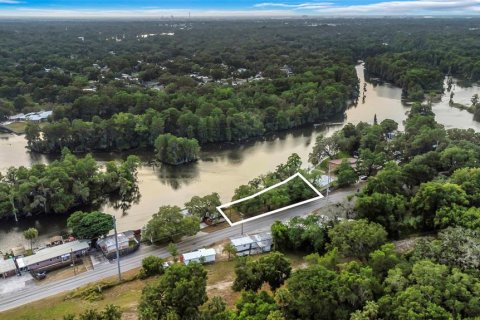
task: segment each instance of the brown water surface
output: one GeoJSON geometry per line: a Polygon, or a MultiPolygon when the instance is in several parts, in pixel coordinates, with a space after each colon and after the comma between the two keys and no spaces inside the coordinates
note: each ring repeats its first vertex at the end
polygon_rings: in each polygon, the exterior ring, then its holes
{"type": "MultiPolygon", "coordinates": [[[[151,162],[151,153],[139,153],[143,163],[138,172],[139,188],[141,195],[139,202],[133,205],[126,215],[108,205],[103,208],[105,212],[117,215],[118,230],[125,230],[142,227],[157,210],[159,206],[168,204],[181,206],[193,196],[218,192],[224,202],[230,201],[235,188],[261,174],[272,170],[278,165],[286,161],[289,155],[295,152],[306,162],[316,137],[320,134],[330,135],[348,122],[356,123],[363,121],[372,123],[375,113],[379,122],[387,118],[396,120],[403,127],[402,122],[410,108],[401,101],[401,89],[389,84],[375,84],[367,82],[365,100],[360,97],[359,103],[346,111],[344,119],[336,120],[330,125],[316,128],[312,126],[271,135],[262,139],[236,145],[213,145],[203,148],[200,161],[196,163],[177,167],[163,166],[157,168],[147,164],[151,162]]],[[[40,236],[38,242],[42,243],[51,236],[56,235],[66,228],[66,216],[48,216],[25,219],[18,223],[11,221],[0,221],[0,250],[6,250],[21,243],[26,243],[21,232],[31,226],[38,228],[40,236]]],[[[10,166],[29,166],[39,162],[48,163],[52,158],[27,152],[26,141],[23,136],[0,134],[0,172],[4,172],[10,166]]],[[[443,124],[448,128],[473,128],[480,131],[480,123],[474,121],[471,113],[452,108],[448,105],[449,93],[446,93],[439,103],[433,104],[438,122],[443,124]]],[[[454,101],[469,105],[472,95],[480,92],[479,86],[463,88],[456,84],[454,101]]],[[[127,154],[95,154],[95,158],[100,162],[125,158],[127,154]]],[[[361,82],[360,87],[363,92],[364,74],[363,66],[359,65],[356,69],[361,82]]]]}

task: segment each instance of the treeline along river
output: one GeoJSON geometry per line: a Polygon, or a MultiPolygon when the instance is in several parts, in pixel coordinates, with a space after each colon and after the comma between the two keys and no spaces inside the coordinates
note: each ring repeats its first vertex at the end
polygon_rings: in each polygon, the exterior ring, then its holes
{"type": "MultiPolygon", "coordinates": [[[[408,105],[402,102],[402,90],[389,84],[365,81],[363,65],[355,67],[360,81],[360,98],[358,104],[348,109],[343,117],[332,119],[332,123],[314,128],[310,127],[282,132],[260,139],[236,145],[216,145],[203,147],[201,158],[197,163],[175,167],[167,166],[153,166],[153,153],[138,153],[143,163],[138,172],[138,180],[141,197],[138,202],[133,204],[126,215],[108,205],[104,206],[103,211],[117,216],[119,230],[141,228],[157,210],[159,206],[169,204],[181,206],[193,196],[218,192],[223,202],[230,201],[235,188],[264,173],[273,169],[279,164],[286,161],[289,155],[295,152],[300,155],[305,164],[316,137],[320,134],[329,135],[338,130],[349,122],[356,123],[363,121],[372,123],[376,113],[379,122],[387,118],[397,121],[400,125],[400,129],[409,109],[408,105]],[[364,83],[366,83],[365,99],[362,99],[364,83]]],[[[0,221],[0,250],[4,251],[25,241],[21,232],[31,226],[38,228],[40,235],[38,241],[42,243],[51,236],[56,235],[66,228],[66,216],[51,216],[27,218],[17,223],[13,221],[0,221]]],[[[29,153],[26,148],[26,141],[23,136],[0,134],[0,172],[5,172],[9,166],[28,166],[38,162],[47,163],[55,159],[48,156],[29,153]]],[[[433,109],[437,120],[447,128],[472,128],[480,131],[480,123],[473,121],[473,114],[449,106],[450,93],[445,92],[440,102],[434,103],[433,109]]],[[[480,93],[480,87],[476,86],[465,88],[458,85],[453,86],[455,92],[454,101],[461,104],[470,105],[470,99],[476,93],[480,93]]],[[[128,154],[94,154],[99,162],[126,158],[128,154]]]]}

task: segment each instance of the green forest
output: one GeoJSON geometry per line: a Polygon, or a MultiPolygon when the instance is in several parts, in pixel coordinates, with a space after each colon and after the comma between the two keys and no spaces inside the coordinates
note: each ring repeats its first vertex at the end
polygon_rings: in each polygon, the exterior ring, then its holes
{"type": "Polygon", "coordinates": [[[87,155],[83,158],[78,158],[67,149],[63,149],[61,158],[48,165],[36,164],[29,168],[23,167],[12,167],[6,172],[0,175],[0,218],[13,218],[17,219],[26,216],[45,214],[58,214],[71,213],[73,209],[98,207],[110,199],[121,208],[127,208],[135,196],[138,196],[137,179],[136,171],[140,160],[135,156],[129,156],[123,163],[109,162],[102,168],[91,155],[87,155]]]}
{"type": "MultiPolygon", "coordinates": [[[[480,79],[479,51],[478,44],[480,36],[475,19],[434,19],[427,21],[421,19],[335,20],[319,23],[315,20],[302,19],[287,22],[260,20],[249,23],[238,21],[191,21],[174,23],[124,22],[118,25],[106,22],[93,22],[86,25],[75,22],[1,22],[2,47],[0,51],[0,119],[21,112],[48,109],[55,111],[49,122],[41,126],[32,123],[26,130],[30,150],[42,153],[60,153],[65,146],[75,153],[98,151],[119,151],[140,148],[154,149],[156,140],[162,133],[197,140],[200,144],[242,141],[271,132],[324,121],[342,115],[346,108],[358,99],[358,81],[353,66],[364,59],[369,75],[402,87],[406,98],[420,101],[428,94],[441,93],[444,76],[450,75],[471,83],[480,79]]],[[[168,163],[184,163],[184,159],[176,159],[168,163]]]]}
{"type": "MultiPolygon", "coordinates": [[[[319,137],[310,157],[313,162],[329,153],[329,158],[360,155],[356,174],[367,174],[368,180],[350,201],[354,203],[353,212],[346,213],[348,219],[330,218],[320,215],[293,218],[286,222],[276,221],[271,228],[275,251],[257,258],[235,257],[235,278],[231,290],[242,292],[234,307],[229,309],[221,296],[209,297],[206,293],[207,272],[198,264],[176,264],[164,270],[153,258],[145,259],[141,273],[157,278],[143,289],[138,308],[139,319],[269,320],[332,319],[369,320],[392,319],[475,319],[480,316],[479,235],[480,217],[479,204],[480,172],[477,167],[480,160],[479,134],[472,130],[446,129],[436,122],[430,104],[414,104],[411,109],[403,132],[397,131],[397,124],[390,119],[378,124],[348,125],[329,138],[319,137]],[[302,267],[294,269],[285,254],[291,252],[304,255],[302,267]],[[188,305],[175,303],[188,296],[188,305]]],[[[298,156],[294,154],[273,172],[264,175],[237,189],[234,198],[239,198],[254,193],[297,170],[300,164],[298,156]]]]}
{"type": "MultiPolygon", "coordinates": [[[[296,177],[291,180],[281,185],[250,199],[242,201],[222,210],[229,216],[230,220],[234,222],[241,217],[248,218],[293,204],[298,203],[318,196],[300,177],[296,177]]],[[[275,171],[260,176],[250,181],[248,184],[239,186],[235,191],[232,201],[239,200],[252,195],[285,180],[300,171],[309,177],[313,175],[301,169],[302,163],[300,157],[296,154],[292,154],[285,164],[280,164],[275,171]]]]}
{"type": "MultiPolygon", "coordinates": [[[[78,237],[96,237],[109,233],[112,217],[97,211],[108,200],[125,209],[138,195],[136,173],[141,161],[135,156],[100,166],[89,152],[106,152],[148,150],[165,164],[178,165],[199,160],[201,145],[240,142],[284,130],[341,118],[348,107],[358,102],[360,89],[354,66],[364,61],[368,77],[400,86],[409,107],[402,131],[392,119],[347,125],[329,136],[319,136],[312,144],[308,167],[303,170],[301,158],[295,153],[273,171],[258,177],[234,190],[233,201],[250,196],[299,172],[316,185],[327,160],[357,158],[354,168],[345,159],[333,173],[338,177],[331,189],[349,188],[348,211],[337,202],[331,205],[343,214],[328,218],[321,212],[272,223],[270,231],[273,239],[273,252],[255,257],[236,257],[234,249],[225,248],[235,274],[230,288],[239,295],[234,306],[229,308],[223,296],[207,296],[207,277],[217,276],[198,263],[178,263],[179,250],[187,246],[180,239],[198,234],[201,221],[219,220],[215,209],[221,202],[217,192],[185,202],[189,215],[178,206],[162,205],[142,230],[143,241],[165,245],[174,262],[166,265],[159,256],[146,257],[132,280],[145,280],[135,312],[140,320],[343,320],[480,319],[480,133],[470,129],[446,128],[436,121],[431,101],[442,92],[445,79],[452,76],[467,84],[480,81],[480,19],[304,19],[177,21],[68,22],[62,21],[0,21],[0,120],[16,113],[53,109],[53,115],[44,123],[28,123],[25,134],[30,152],[61,155],[57,161],[25,167],[13,167],[0,175],[0,218],[17,219],[32,215],[72,213],[68,225],[78,237]],[[287,255],[293,253],[304,258],[295,269],[287,255]]],[[[283,206],[313,196],[301,180],[273,193],[235,207],[247,216],[283,206]]],[[[66,314],[64,319],[121,319],[122,309],[108,304],[103,311],[90,309],[79,315],[66,314]]],[[[84,289],[92,298],[102,297],[101,286],[84,289]]],[[[479,96],[472,98],[472,113],[480,114],[479,96]]]]}
{"type": "Polygon", "coordinates": [[[230,207],[223,209],[232,222],[232,216],[240,215],[245,218],[253,217],[258,215],[294,204],[316,197],[318,195],[300,178],[295,176],[295,178],[277,187],[255,197],[230,206],[230,207]]]}

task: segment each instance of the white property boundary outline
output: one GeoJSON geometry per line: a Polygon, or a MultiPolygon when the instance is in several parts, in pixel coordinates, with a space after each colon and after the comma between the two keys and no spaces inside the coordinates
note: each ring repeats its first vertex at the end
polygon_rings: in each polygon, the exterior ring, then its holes
{"type": "Polygon", "coordinates": [[[281,182],[271,186],[252,195],[244,198],[221,205],[216,208],[219,213],[223,216],[230,226],[234,226],[238,225],[264,217],[269,215],[289,209],[320,199],[325,198],[304,176],[299,172],[281,182]],[[261,214],[254,217],[249,218],[236,222],[232,223],[222,209],[229,207],[236,204],[253,198],[279,186],[287,183],[296,177],[300,177],[318,196],[298,203],[297,203],[284,207],[261,214]]]}

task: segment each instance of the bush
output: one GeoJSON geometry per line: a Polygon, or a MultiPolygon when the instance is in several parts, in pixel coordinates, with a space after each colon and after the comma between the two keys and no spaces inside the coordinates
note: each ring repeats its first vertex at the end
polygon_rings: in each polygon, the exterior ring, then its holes
{"type": "Polygon", "coordinates": [[[328,235],[331,240],[330,246],[333,248],[338,248],[339,251],[343,256],[357,258],[365,261],[370,253],[371,252],[377,249],[386,242],[387,237],[387,233],[381,225],[365,220],[355,220],[353,221],[344,221],[336,225],[328,231],[328,235]]]}
{"type": "Polygon", "coordinates": [[[164,269],[163,265],[164,261],[162,258],[154,256],[148,256],[142,260],[142,267],[139,272],[139,278],[143,279],[149,277],[157,275],[161,275],[164,273],[164,269]]]}

